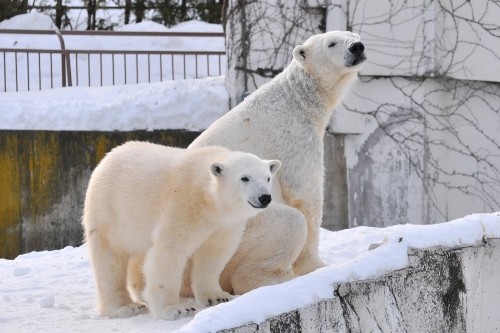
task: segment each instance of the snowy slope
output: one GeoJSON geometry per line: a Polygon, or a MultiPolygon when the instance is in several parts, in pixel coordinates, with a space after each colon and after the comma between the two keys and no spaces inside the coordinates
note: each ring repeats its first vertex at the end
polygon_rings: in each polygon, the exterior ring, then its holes
{"type": "Polygon", "coordinates": [[[35,252],[19,256],[14,260],[0,259],[0,331],[5,332],[107,332],[111,331],[132,332],[213,332],[221,329],[240,326],[250,322],[260,322],[271,316],[314,303],[322,299],[332,297],[335,286],[342,282],[375,278],[408,265],[407,248],[424,248],[436,246],[459,247],[482,244],[482,238],[500,238],[500,213],[471,215],[451,222],[433,225],[398,225],[386,228],[359,227],[337,232],[321,230],[320,253],[329,266],[280,285],[259,288],[232,301],[199,312],[195,317],[172,321],[154,320],[149,314],[123,319],[107,319],[98,317],[95,308],[95,287],[86,246],[75,248],[69,247],[56,251],[35,252]],[[374,250],[367,250],[371,244],[382,244],[374,250]]]}

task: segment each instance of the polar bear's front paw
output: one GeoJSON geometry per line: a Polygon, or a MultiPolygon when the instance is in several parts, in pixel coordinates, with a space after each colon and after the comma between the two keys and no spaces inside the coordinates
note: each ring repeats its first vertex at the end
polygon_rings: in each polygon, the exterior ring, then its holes
{"type": "Polygon", "coordinates": [[[111,318],[125,318],[130,317],[141,314],[146,313],[147,311],[146,305],[142,303],[138,302],[134,302],[127,305],[116,308],[117,309],[108,310],[103,311],[103,316],[111,318]]]}
{"type": "Polygon", "coordinates": [[[202,304],[204,306],[211,306],[216,305],[220,303],[228,302],[236,297],[224,291],[219,291],[221,292],[216,292],[208,294],[204,294],[203,296],[199,297],[198,303],[202,304]]]}
{"type": "Polygon", "coordinates": [[[179,319],[193,315],[198,311],[197,309],[190,307],[192,308],[184,307],[179,305],[175,305],[173,306],[168,306],[164,307],[160,313],[156,314],[155,317],[159,319],[169,320],[171,321],[179,319]]]}

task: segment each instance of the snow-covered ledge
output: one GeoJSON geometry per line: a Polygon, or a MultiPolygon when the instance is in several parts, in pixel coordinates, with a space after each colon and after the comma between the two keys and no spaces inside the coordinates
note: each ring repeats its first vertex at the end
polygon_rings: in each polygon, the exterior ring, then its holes
{"type": "Polygon", "coordinates": [[[210,326],[210,332],[238,333],[293,332],[492,332],[500,327],[498,312],[500,300],[500,213],[473,215],[446,223],[431,225],[401,225],[385,228],[360,227],[335,233],[335,243],[324,247],[325,239],[331,238],[332,232],[322,233],[323,255],[326,259],[329,253],[337,253],[338,263],[329,262],[330,266],[284,284],[260,288],[233,301],[201,312],[178,332],[203,332],[210,326]],[[350,253],[342,253],[342,245],[348,245],[350,253]],[[248,324],[241,325],[246,318],[248,324]]]}
{"type": "Polygon", "coordinates": [[[219,331],[224,333],[277,332],[493,332],[500,327],[500,317],[498,313],[500,294],[498,283],[500,279],[500,239],[491,239],[477,246],[454,249],[438,247],[422,250],[413,249],[409,251],[409,267],[388,274],[377,279],[339,284],[331,298],[303,308],[273,317],[259,324],[250,324],[237,328],[219,331]]]}

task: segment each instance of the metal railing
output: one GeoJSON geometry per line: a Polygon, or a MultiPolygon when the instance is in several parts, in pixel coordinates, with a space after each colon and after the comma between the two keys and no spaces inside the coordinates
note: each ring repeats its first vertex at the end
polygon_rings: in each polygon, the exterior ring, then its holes
{"type": "Polygon", "coordinates": [[[225,74],[225,68],[226,56],[224,51],[140,50],[107,50],[85,49],[67,49],[63,35],[74,36],[106,36],[167,38],[172,37],[216,37],[225,38],[223,33],[160,32],[129,32],[93,31],[25,30],[12,30],[2,29],[0,34],[27,35],[57,35],[59,42],[60,48],[0,48],[0,91],[22,91],[39,90],[48,88],[72,86],[105,86],[121,84],[153,82],[168,80],[196,78],[225,74]]]}

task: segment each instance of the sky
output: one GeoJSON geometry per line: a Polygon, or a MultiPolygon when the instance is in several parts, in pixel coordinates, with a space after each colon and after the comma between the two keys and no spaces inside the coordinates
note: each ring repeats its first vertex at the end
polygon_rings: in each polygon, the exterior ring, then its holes
{"type": "MultiPolygon", "coordinates": [[[[454,221],[432,225],[397,225],[386,228],[359,227],[336,232],[321,229],[319,250],[322,258],[328,265],[314,272],[279,285],[262,287],[228,302],[201,311],[194,316],[175,321],[154,320],[150,314],[123,319],[100,318],[96,313],[95,284],[86,244],[76,248],[68,247],[60,250],[34,252],[22,255],[13,260],[0,259],[0,331],[5,332],[111,332],[211,332],[252,322],[259,323],[272,316],[312,304],[324,299],[333,297],[333,291],[339,283],[375,278],[408,266],[408,248],[426,248],[435,246],[456,247],[480,245],[483,238],[500,238],[500,213],[471,215],[454,221]]],[[[16,92],[0,93],[0,129],[90,130],[177,129],[202,130],[227,111],[227,96],[223,76],[209,78],[101,87],[79,87],[48,89],[31,92],[16,92]]],[[[0,22],[0,28],[32,26],[35,19],[41,22],[40,27],[50,23],[40,16],[27,15],[9,22],[0,22]]],[[[173,28],[188,31],[212,28],[201,22],[189,22],[173,28]]],[[[22,40],[23,45],[48,45],[39,36],[22,40]]],[[[154,24],[148,22],[123,28],[132,30],[151,29],[154,24]]],[[[91,47],[102,45],[113,47],[109,41],[75,41],[76,44],[96,43],[91,47]]],[[[14,43],[12,39],[2,39],[1,43],[14,43]]],[[[189,45],[189,40],[182,40],[183,45],[189,45]]],[[[186,298],[187,304],[194,301],[186,298]]],[[[144,48],[152,46],[146,42],[144,48]]]]}

